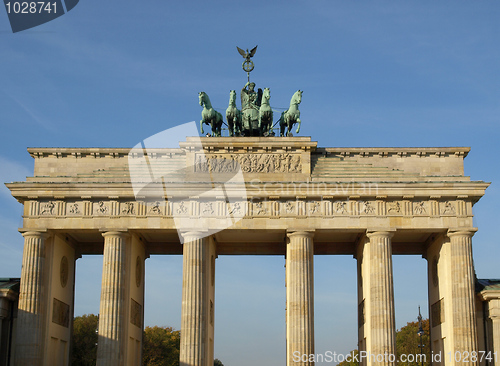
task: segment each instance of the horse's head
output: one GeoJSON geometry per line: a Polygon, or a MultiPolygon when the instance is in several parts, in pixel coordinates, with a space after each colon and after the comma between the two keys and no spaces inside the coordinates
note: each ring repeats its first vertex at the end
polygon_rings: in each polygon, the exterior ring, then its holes
{"type": "Polygon", "coordinates": [[[301,103],[302,95],[303,92],[301,90],[297,90],[299,91],[295,92],[292,98],[292,102],[297,103],[295,104],[299,104],[301,103]]]}
{"type": "Polygon", "coordinates": [[[230,90],[230,96],[229,103],[231,104],[235,102],[236,100],[236,94],[235,90],[230,90]]]}
{"type": "Polygon", "coordinates": [[[199,95],[199,102],[200,106],[203,106],[205,99],[206,93],[204,92],[200,92],[199,95]]]}
{"type": "Polygon", "coordinates": [[[263,96],[262,94],[263,99],[268,100],[270,99],[270,90],[269,88],[265,88],[263,92],[263,96]]]}

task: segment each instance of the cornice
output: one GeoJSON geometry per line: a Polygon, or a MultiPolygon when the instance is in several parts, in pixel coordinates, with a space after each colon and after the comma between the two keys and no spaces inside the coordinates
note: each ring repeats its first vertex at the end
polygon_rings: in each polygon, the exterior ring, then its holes
{"type": "Polygon", "coordinates": [[[432,156],[443,157],[452,155],[465,158],[467,156],[471,149],[470,147],[343,147],[327,147],[325,148],[317,148],[315,153],[319,154],[345,156],[375,156],[384,157],[397,156],[402,158],[411,156],[428,157],[432,156]]]}

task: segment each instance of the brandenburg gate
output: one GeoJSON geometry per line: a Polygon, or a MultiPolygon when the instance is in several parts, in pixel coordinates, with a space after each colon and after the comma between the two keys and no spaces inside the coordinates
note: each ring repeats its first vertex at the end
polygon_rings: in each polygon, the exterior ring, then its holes
{"type": "MultiPolygon", "coordinates": [[[[464,159],[470,150],[464,147],[432,148],[338,148],[320,147],[308,137],[187,137],[171,148],[149,148],[145,143],[134,149],[108,148],[29,148],[29,153],[34,159],[34,174],[25,181],[6,184],[14,197],[24,205],[22,232],[25,241],[24,248],[15,353],[15,365],[68,365],[74,304],[75,262],[84,254],[104,254],[99,320],[97,365],[140,365],[144,314],[144,269],[150,254],[183,255],[182,310],[180,363],[184,366],[212,366],[214,357],[215,259],[222,255],[277,255],[286,257],[286,329],[287,365],[310,365],[309,360],[294,361],[293,354],[314,355],[314,289],[313,268],[315,255],[352,254],[358,263],[358,349],[375,355],[395,353],[395,318],[392,256],[400,254],[420,255],[427,259],[432,352],[475,352],[484,348],[475,281],[472,254],[473,206],[483,195],[489,183],[471,180],[464,173],[464,159]]],[[[492,316],[495,343],[500,340],[498,318],[492,316]]],[[[454,360],[442,359],[447,365],[461,364],[454,360]]],[[[367,359],[361,363],[373,365],[379,362],[367,359]]]]}

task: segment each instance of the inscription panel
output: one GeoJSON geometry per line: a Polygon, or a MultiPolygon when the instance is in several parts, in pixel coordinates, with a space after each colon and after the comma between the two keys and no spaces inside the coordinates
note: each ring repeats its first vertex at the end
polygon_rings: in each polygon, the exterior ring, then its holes
{"type": "Polygon", "coordinates": [[[70,306],[67,304],[55,298],[53,298],[53,303],[52,322],[67,328],[69,327],[69,323],[70,317],[69,315],[70,311],[70,306]]]}
{"type": "Polygon", "coordinates": [[[135,300],[131,298],[130,320],[130,323],[140,328],[142,328],[142,305],[135,301],[135,300]]]}
{"type": "Polygon", "coordinates": [[[441,324],[445,321],[444,314],[444,300],[442,299],[431,305],[431,307],[432,327],[433,327],[437,326],[441,324]]]}

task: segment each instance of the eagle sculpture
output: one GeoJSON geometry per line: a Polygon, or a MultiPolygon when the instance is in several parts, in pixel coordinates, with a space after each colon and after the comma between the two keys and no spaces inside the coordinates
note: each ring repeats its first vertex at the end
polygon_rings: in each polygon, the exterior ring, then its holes
{"type": "Polygon", "coordinates": [[[257,46],[255,46],[249,53],[248,49],[245,51],[242,49],[238,47],[237,46],[238,51],[246,60],[250,60],[250,58],[254,56],[256,52],[257,48],[257,46]]]}

